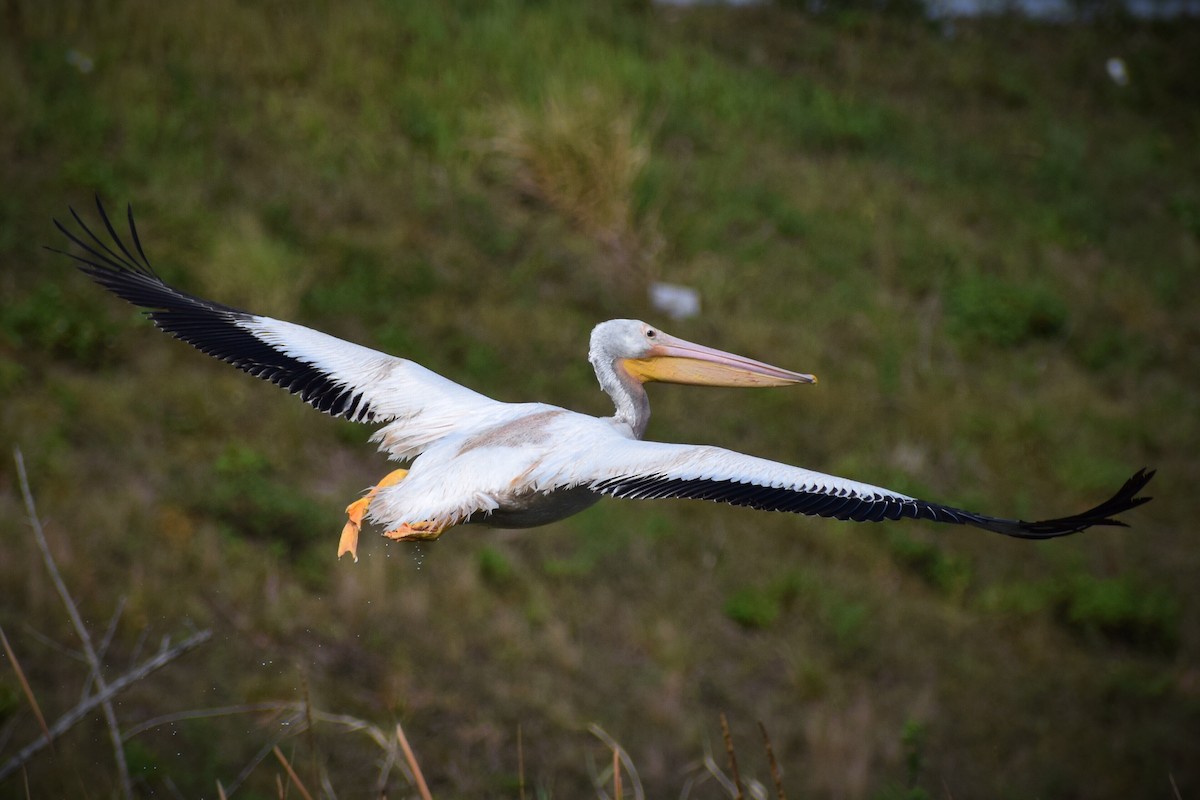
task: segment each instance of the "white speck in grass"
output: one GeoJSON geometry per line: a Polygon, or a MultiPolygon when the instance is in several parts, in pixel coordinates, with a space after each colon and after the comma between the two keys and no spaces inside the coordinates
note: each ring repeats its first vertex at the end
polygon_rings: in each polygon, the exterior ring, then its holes
{"type": "Polygon", "coordinates": [[[1124,60],[1118,57],[1112,57],[1107,60],[1106,65],[1106,70],[1111,80],[1118,86],[1127,86],[1129,83],[1129,75],[1124,60]]]}
{"type": "Polygon", "coordinates": [[[664,313],[673,320],[687,319],[699,315],[701,306],[700,295],[698,291],[690,287],[660,282],[653,282],[648,290],[651,303],[657,311],[664,313]]]}

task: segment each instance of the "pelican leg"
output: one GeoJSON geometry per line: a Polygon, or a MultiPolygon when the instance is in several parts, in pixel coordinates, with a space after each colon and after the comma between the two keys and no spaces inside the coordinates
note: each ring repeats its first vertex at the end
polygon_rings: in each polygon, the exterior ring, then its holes
{"type": "Polygon", "coordinates": [[[404,469],[397,469],[387,475],[363,497],[347,506],[346,511],[348,520],[343,529],[340,537],[337,556],[339,560],[343,554],[350,553],[357,563],[356,550],[362,521],[373,498],[380,489],[393,485],[406,477],[408,470],[404,469]]]}
{"type": "Polygon", "coordinates": [[[384,533],[385,537],[398,541],[411,541],[436,540],[450,526],[440,525],[431,521],[419,521],[412,523],[405,523],[394,529],[384,533]]]}

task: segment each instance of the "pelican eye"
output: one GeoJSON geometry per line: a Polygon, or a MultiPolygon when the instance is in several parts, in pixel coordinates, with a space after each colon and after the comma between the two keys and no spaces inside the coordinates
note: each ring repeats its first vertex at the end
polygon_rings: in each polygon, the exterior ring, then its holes
{"type": "Polygon", "coordinates": [[[649,338],[654,338],[657,336],[657,332],[653,329],[647,329],[645,335],[649,338]]]}

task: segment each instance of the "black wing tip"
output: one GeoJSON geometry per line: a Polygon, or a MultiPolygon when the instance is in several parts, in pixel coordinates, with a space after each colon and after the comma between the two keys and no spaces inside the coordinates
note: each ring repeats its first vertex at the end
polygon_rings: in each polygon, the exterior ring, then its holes
{"type": "Polygon", "coordinates": [[[1055,538],[1075,534],[1097,526],[1129,528],[1129,524],[1114,517],[1146,503],[1154,498],[1137,496],[1155,475],[1157,470],[1144,467],[1132,475],[1111,498],[1087,511],[1068,517],[1032,522],[996,519],[972,514],[965,515],[964,521],[982,528],[1017,538],[1037,540],[1055,538]]]}
{"type": "Polygon", "coordinates": [[[56,217],[51,219],[57,229],[71,243],[83,251],[82,256],[75,253],[49,246],[43,246],[49,251],[66,256],[77,262],[77,267],[94,279],[106,275],[139,275],[161,282],[144,253],[137,232],[131,203],[127,205],[127,217],[129,230],[140,258],[134,256],[112,223],[100,196],[98,192],[93,197],[102,223],[110,238],[107,243],[97,235],[73,206],[68,206],[68,212],[78,227],[75,231],[56,217]]]}

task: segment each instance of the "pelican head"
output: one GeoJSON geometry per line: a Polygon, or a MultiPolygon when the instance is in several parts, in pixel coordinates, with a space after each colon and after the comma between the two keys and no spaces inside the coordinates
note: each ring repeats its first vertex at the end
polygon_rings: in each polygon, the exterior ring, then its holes
{"type": "Polygon", "coordinates": [[[589,357],[603,390],[611,396],[617,408],[616,421],[628,424],[635,437],[642,438],[651,412],[643,384],[654,381],[682,384],[727,387],[768,387],[817,382],[815,376],[795,372],[677,338],[641,320],[612,320],[596,325],[591,336],[589,357]]]}
{"type": "Polygon", "coordinates": [[[599,373],[602,363],[624,372],[641,383],[656,381],[680,384],[731,387],[768,387],[817,382],[813,375],[798,373],[671,336],[660,329],[638,320],[611,320],[595,326],[591,336],[589,359],[599,373]]]}

